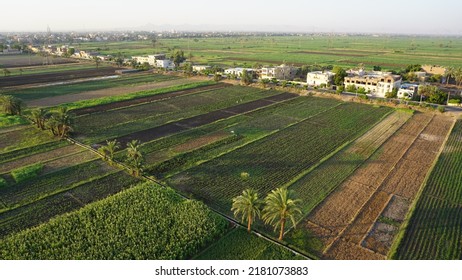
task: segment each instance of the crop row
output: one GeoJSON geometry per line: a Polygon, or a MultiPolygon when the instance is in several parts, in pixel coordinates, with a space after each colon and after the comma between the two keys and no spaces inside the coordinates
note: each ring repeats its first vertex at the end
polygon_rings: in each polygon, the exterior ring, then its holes
{"type": "Polygon", "coordinates": [[[428,180],[418,201],[397,251],[393,257],[400,259],[462,259],[462,180],[461,176],[462,172],[462,120],[458,120],[455,125],[441,154],[428,180]]]}
{"type": "Polygon", "coordinates": [[[100,200],[108,196],[119,192],[138,182],[138,180],[122,171],[121,171],[87,182],[83,182],[73,189],[68,191],[49,196],[29,204],[0,214],[0,239],[8,235],[40,224],[46,222],[52,217],[73,211],[82,207],[83,205],[100,200]]]}
{"type": "MultiPolygon", "coordinates": [[[[96,142],[132,133],[133,132],[159,126],[167,122],[191,117],[212,111],[229,107],[236,104],[236,102],[247,102],[271,95],[271,93],[264,92],[254,89],[247,89],[240,87],[237,88],[231,87],[213,91],[214,95],[220,96],[218,100],[203,96],[204,93],[183,96],[169,100],[149,103],[87,116],[83,116],[77,119],[76,124],[76,128],[83,136],[86,142],[96,142]],[[239,97],[235,96],[239,93],[239,97]]],[[[211,92],[205,92],[210,96],[211,92]]]]}
{"type": "Polygon", "coordinates": [[[296,255],[288,250],[281,247],[247,232],[243,229],[233,229],[230,233],[223,237],[196,257],[194,259],[205,260],[282,260],[305,259],[302,257],[296,255]]]}
{"type": "Polygon", "coordinates": [[[6,152],[0,154],[0,163],[3,163],[18,159],[23,158],[40,153],[52,150],[69,145],[67,142],[63,141],[50,141],[52,142],[47,142],[33,146],[18,149],[6,152]]]}
{"type": "MultiPolygon", "coordinates": [[[[225,134],[230,133],[239,136],[229,141],[222,141],[207,146],[190,152],[186,154],[178,155],[182,159],[179,161],[174,158],[166,161],[169,162],[175,161],[175,166],[169,170],[169,174],[173,174],[179,171],[192,166],[194,163],[212,159],[217,156],[261,138],[302,120],[286,116],[292,114],[301,104],[304,108],[304,116],[308,117],[339,104],[337,102],[327,99],[301,97],[263,108],[245,115],[240,115],[194,129],[149,143],[143,146],[143,150],[148,154],[147,159],[151,153],[157,161],[160,155],[165,154],[171,155],[173,146],[187,142],[192,142],[206,134],[221,131],[225,134]]],[[[158,164],[162,167],[166,162],[158,164]]]]}
{"type": "Polygon", "coordinates": [[[294,189],[300,198],[305,202],[303,210],[304,214],[307,214],[329,194],[334,189],[350,175],[368,158],[392,135],[412,116],[406,113],[395,112],[370,130],[347,147],[325,161],[309,173],[290,186],[290,188],[294,189]]]}
{"type": "Polygon", "coordinates": [[[0,244],[0,259],[158,259],[185,259],[196,254],[225,231],[228,223],[217,215],[213,213],[202,203],[195,201],[185,201],[177,196],[173,191],[166,189],[161,189],[149,183],[145,183],[103,200],[92,204],[68,215],[58,217],[43,225],[5,238],[0,244]]]}
{"type": "Polygon", "coordinates": [[[77,93],[87,91],[118,87],[150,82],[158,82],[179,79],[175,76],[153,75],[147,75],[125,76],[117,78],[102,80],[81,82],[72,84],[48,86],[44,87],[15,90],[10,93],[12,95],[27,101],[36,99],[77,93]]]}
{"type": "Polygon", "coordinates": [[[264,195],[273,188],[282,186],[288,183],[301,173],[316,164],[343,144],[357,137],[391,110],[384,108],[378,108],[357,104],[345,103],[330,110],[289,127],[279,132],[247,145],[241,148],[173,177],[170,183],[181,190],[192,194],[223,211],[229,212],[231,198],[240,194],[244,188],[252,187],[264,195]],[[239,177],[242,172],[248,173],[251,177],[245,178],[239,177]]]}
{"type": "MultiPolygon", "coordinates": [[[[87,162],[51,173],[37,177],[28,181],[15,184],[5,188],[0,189],[0,199],[6,204],[8,208],[15,208],[35,201],[50,195],[70,189],[78,185],[83,181],[87,181],[91,178],[101,176],[109,172],[109,170],[105,163],[100,160],[87,162]]],[[[4,211],[8,209],[1,209],[0,211],[4,211]]]]}

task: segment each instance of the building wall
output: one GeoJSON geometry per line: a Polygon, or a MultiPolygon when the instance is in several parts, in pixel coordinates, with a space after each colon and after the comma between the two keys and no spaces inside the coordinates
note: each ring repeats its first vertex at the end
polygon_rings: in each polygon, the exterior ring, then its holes
{"type": "Polygon", "coordinates": [[[385,97],[386,92],[391,92],[395,88],[399,88],[401,84],[401,77],[399,76],[383,74],[366,74],[362,76],[355,76],[345,77],[344,82],[345,87],[347,87],[354,84],[357,89],[361,87],[371,94],[378,97],[385,97]]]}
{"type": "Polygon", "coordinates": [[[333,73],[329,72],[323,72],[317,71],[315,72],[311,72],[307,74],[307,84],[310,86],[318,86],[322,84],[326,84],[326,85],[332,82],[332,78],[334,75],[333,73]]]}

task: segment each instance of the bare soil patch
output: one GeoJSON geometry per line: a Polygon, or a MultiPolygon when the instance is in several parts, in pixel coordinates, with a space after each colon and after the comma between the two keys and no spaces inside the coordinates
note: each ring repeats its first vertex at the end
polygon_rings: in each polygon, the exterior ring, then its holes
{"type": "Polygon", "coordinates": [[[344,240],[340,240],[334,244],[329,252],[325,257],[328,259],[345,260],[385,260],[386,256],[374,252],[370,250],[348,241],[344,240]]]}
{"type": "Polygon", "coordinates": [[[43,174],[51,173],[61,169],[73,166],[90,160],[98,158],[98,156],[94,153],[87,150],[84,150],[84,151],[63,157],[51,161],[45,162],[43,170],[43,174]]]}
{"type": "Polygon", "coordinates": [[[398,231],[398,227],[390,224],[380,222],[376,222],[373,227],[371,231],[367,236],[362,244],[364,247],[372,249],[378,253],[385,255],[387,255],[393,243],[394,238],[398,231]]]}
{"type": "Polygon", "coordinates": [[[49,83],[54,82],[71,80],[92,77],[102,76],[113,75],[118,68],[110,67],[101,67],[101,68],[78,70],[70,70],[52,73],[45,73],[25,75],[5,77],[0,78],[0,87],[9,87],[45,83],[49,83]]]}
{"type": "Polygon", "coordinates": [[[54,158],[63,156],[68,154],[72,154],[76,153],[80,151],[85,151],[81,147],[74,145],[71,145],[49,151],[37,154],[27,157],[1,164],[0,167],[0,173],[8,172],[14,169],[33,164],[46,161],[54,158]]]}
{"type": "Polygon", "coordinates": [[[177,80],[173,80],[161,82],[149,83],[141,85],[133,86],[126,86],[92,91],[88,91],[74,94],[68,94],[64,95],[32,100],[26,103],[27,105],[32,107],[39,106],[54,106],[65,103],[68,103],[85,100],[94,99],[110,96],[115,96],[128,94],[146,90],[150,90],[172,86],[186,84],[191,82],[186,79],[179,79],[177,80]]]}
{"type": "Polygon", "coordinates": [[[206,135],[193,139],[189,140],[186,142],[182,144],[178,145],[173,148],[173,152],[174,151],[178,153],[182,153],[196,149],[206,145],[223,139],[230,136],[230,134],[223,131],[219,131],[214,133],[206,135]]]}

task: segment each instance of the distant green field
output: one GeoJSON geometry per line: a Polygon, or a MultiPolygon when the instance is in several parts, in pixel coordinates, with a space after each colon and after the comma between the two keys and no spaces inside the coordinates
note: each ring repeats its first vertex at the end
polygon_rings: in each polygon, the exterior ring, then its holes
{"type": "Polygon", "coordinates": [[[251,66],[257,63],[265,65],[287,63],[299,65],[307,64],[338,65],[348,67],[356,66],[361,63],[370,68],[376,64],[384,69],[400,70],[410,64],[431,64],[447,66],[460,66],[462,62],[462,39],[454,37],[436,37],[374,36],[315,36],[306,35],[302,36],[261,37],[203,38],[159,39],[154,48],[150,41],[81,44],[83,48],[94,50],[99,49],[101,53],[114,55],[120,52],[127,56],[160,53],[171,53],[172,49],[176,48],[184,50],[186,56],[192,55],[192,61],[198,63],[205,63],[221,65],[246,65],[251,66]]]}

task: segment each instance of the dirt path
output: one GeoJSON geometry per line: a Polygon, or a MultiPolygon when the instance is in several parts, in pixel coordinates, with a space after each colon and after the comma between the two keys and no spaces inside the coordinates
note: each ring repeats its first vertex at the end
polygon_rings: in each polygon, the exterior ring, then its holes
{"type": "Polygon", "coordinates": [[[191,80],[187,79],[180,79],[176,80],[173,80],[161,82],[157,82],[134,86],[126,86],[107,89],[97,90],[65,95],[32,100],[25,104],[30,107],[36,107],[55,106],[60,104],[74,102],[84,100],[95,99],[110,96],[115,96],[138,92],[140,91],[151,90],[172,86],[181,85],[191,83],[191,80]]]}

